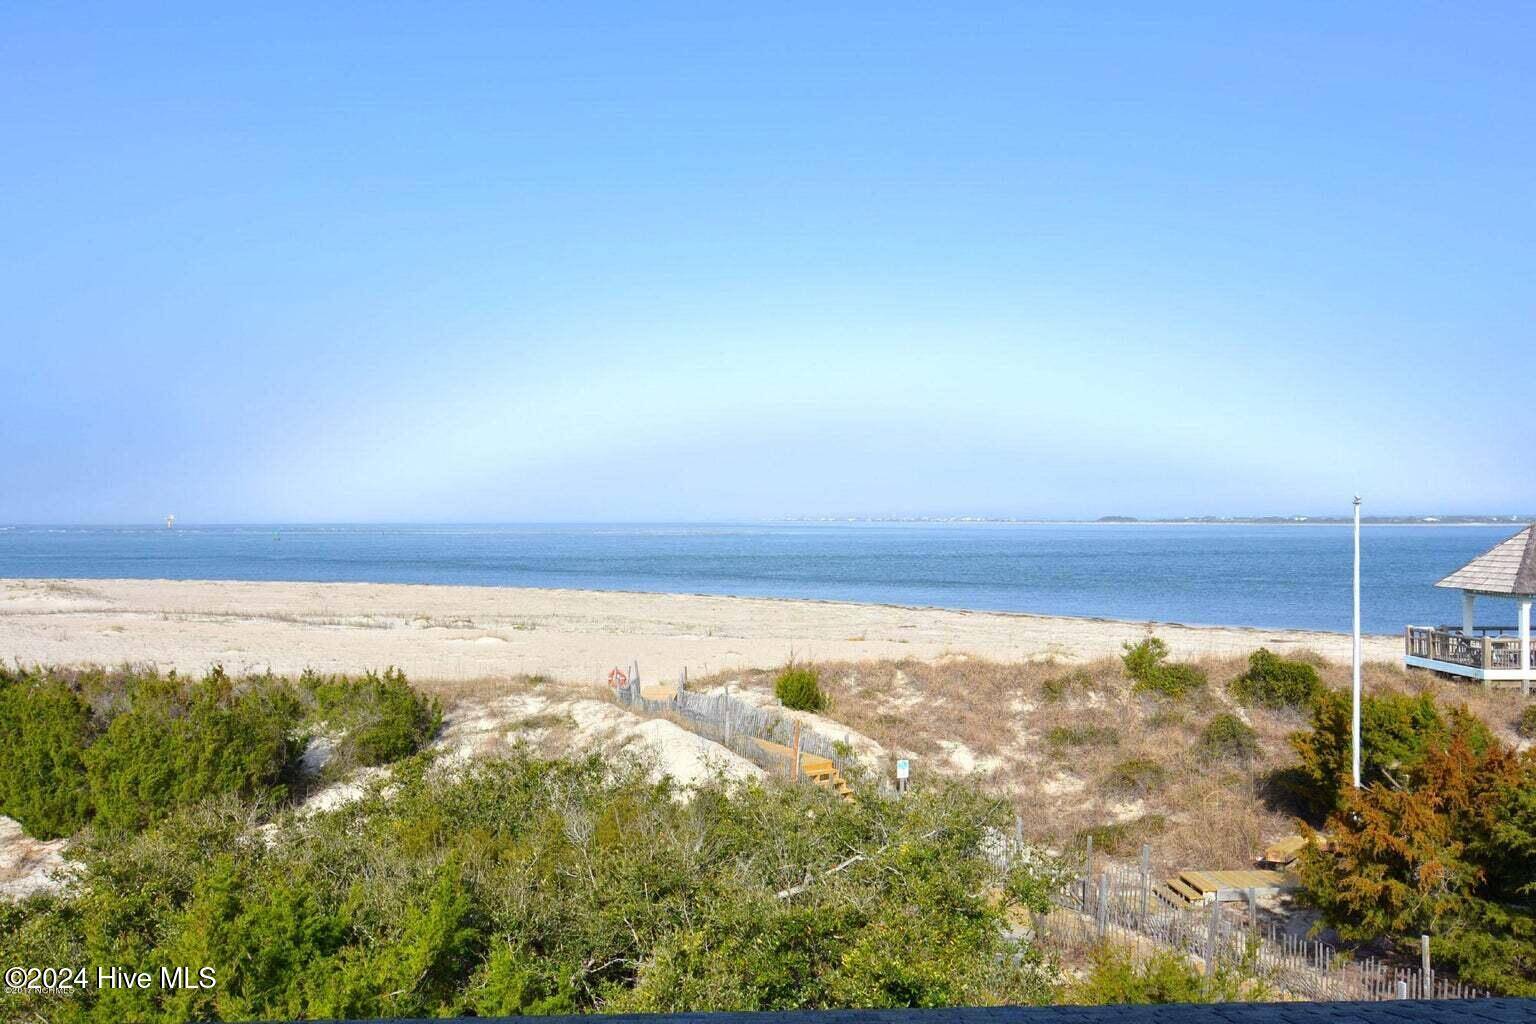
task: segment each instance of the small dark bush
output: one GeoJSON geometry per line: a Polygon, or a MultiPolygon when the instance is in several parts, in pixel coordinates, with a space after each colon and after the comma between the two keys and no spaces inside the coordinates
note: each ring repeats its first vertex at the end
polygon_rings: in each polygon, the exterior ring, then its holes
{"type": "Polygon", "coordinates": [[[85,824],[91,809],[83,755],[94,734],[89,707],[64,683],[40,673],[13,674],[0,669],[0,812],[13,818],[34,838],[51,839],[70,835],[85,824]]]}
{"type": "Polygon", "coordinates": [[[1072,727],[1060,726],[1048,730],[1047,740],[1054,747],[1117,746],[1119,742],[1119,732],[1112,727],[1089,726],[1072,727]]]}
{"type": "Polygon", "coordinates": [[[810,712],[821,712],[827,705],[827,699],[819,685],[819,674],[815,669],[790,666],[782,671],[776,679],[774,689],[775,695],[786,708],[810,712]]]}
{"type": "Polygon", "coordinates": [[[1525,708],[1517,722],[1516,727],[1517,734],[1523,738],[1530,739],[1536,739],[1536,703],[1525,708]]]}
{"type": "Polygon", "coordinates": [[[1126,652],[1122,659],[1127,673],[1133,680],[1132,693],[1153,692],[1174,699],[1206,686],[1207,678],[1204,672],[1192,665],[1166,662],[1168,652],[1166,644],[1158,637],[1148,637],[1137,644],[1126,643],[1124,647],[1126,652]]]}
{"type": "Polygon", "coordinates": [[[1225,713],[1216,716],[1207,724],[1200,736],[1198,747],[1201,756],[1207,760],[1218,761],[1222,760],[1246,763],[1254,758],[1259,752],[1257,732],[1235,715],[1225,713]]]}
{"type": "Polygon", "coordinates": [[[1086,841],[1091,838],[1095,850],[1111,856],[1120,856],[1135,852],[1145,842],[1162,834],[1166,829],[1166,818],[1160,814],[1148,814],[1130,821],[1100,825],[1081,830],[1074,837],[1074,845],[1080,848],[1086,847],[1086,841]]]}
{"type": "Polygon", "coordinates": [[[1047,678],[1041,684],[1041,695],[1048,702],[1057,702],[1064,698],[1069,691],[1076,689],[1085,691],[1093,688],[1093,678],[1086,670],[1077,669],[1064,674],[1047,678]]]}
{"type": "Polygon", "coordinates": [[[1130,796],[1143,796],[1161,787],[1167,780],[1167,771],[1156,762],[1143,758],[1133,758],[1121,762],[1112,767],[1104,779],[1104,788],[1108,791],[1130,796]]]}
{"type": "Polygon", "coordinates": [[[1289,707],[1298,708],[1309,706],[1321,688],[1322,684],[1315,668],[1304,662],[1284,659],[1262,648],[1250,654],[1248,671],[1229,684],[1229,693],[1240,703],[1247,706],[1261,706],[1274,709],[1289,707]]]}

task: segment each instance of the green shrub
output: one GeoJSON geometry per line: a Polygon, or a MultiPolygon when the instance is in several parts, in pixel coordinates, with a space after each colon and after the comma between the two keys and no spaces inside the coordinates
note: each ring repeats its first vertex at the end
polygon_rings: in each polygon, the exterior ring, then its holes
{"type": "MultiPolygon", "coordinates": [[[[1483,752],[1492,742],[1492,736],[1484,724],[1464,708],[1454,708],[1443,715],[1429,694],[1410,696],[1391,692],[1364,696],[1361,707],[1362,784],[1385,783],[1394,788],[1408,783],[1431,746],[1444,745],[1455,727],[1465,723],[1464,733],[1475,752],[1483,752]]],[[[1347,693],[1324,688],[1315,696],[1311,709],[1311,731],[1293,734],[1289,740],[1302,761],[1287,781],[1315,819],[1337,810],[1341,786],[1349,786],[1352,769],[1351,728],[1351,696],[1347,693]]]]}
{"type": "Polygon", "coordinates": [[[1246,706],[1261,706],[1274,709],[1289,707],[1300,708],[1309,706],[1323,686],[1314,666],[1304,662],[1284,659],[1262,648],[1250,654],[1248,671],[1233,681],[1229,687],[1229,693],[1240,703],[1246,706]]]}
{"type": "Polygon", "coordinates": [[[1224,713],[1216,716],[1203,729],[1198,742],[1199,753],[1205,759],[1214,761],[1221,760],[1248,763],[1259,753],[1258,737],[1256,731],[1232,713],[1224,713]]]}
{"type": "Polygon", "coordinates": [[[1298,868],[1306,900],[1348,942],[1387,940],[1404,952],[1417,950],[1420,935],[1430,934],[1433,959],[1468,984],[1506,995],[1536,997],[1536,900],[1532,900],[1536,867],[1536,751],[1517,752],[1490,739],[1474,718],[1451,715],[1448,735],[1428,746],[1401,786],[1375,785],[1341,789],[1338,811],[1327,820],[1330,849],[1304,848],[1298,868]]]}
{"type": "Polygon", "coordinates": [[[1166,662],[1168,651],[1165,643],[1157,637],[1148,637],[1136,644],[1126,643],[1122,660],[1126,671],[1133,681],[1132,693],[1152,692],[1171,698],[1179,698],[1205,686],[1208,681],[1205,673],[1193,665],[1166,662]]]}
{"type": "Polygon", "coordinates": [[[1085,669],[1076,669],[1064,674],[1050,677],[1041,682],[1041,696],[1048,702],[1057,702],[1063,699],[1069,691],[1074,689],[1086,691],[1092,689],[1094,684],[1093,677],[1085,669]]]}
{"type": "Polygon", "coordinates": [[[1524,709],[1515,726],[1515,731],[1520,737],[1528,739],[1536,739],[1536,704],[1531,704],[1524,709]]]}
{"type": "Polygon", "coordinates": [[[443,773],[409,761],[396,772],[397,790],[301,818],[280,817],[257,833],[247,807],[230,797],[174,812],[139,835],[86,834],[78,845],[79,880],[66,894],[0,905],[0,964],[128,962],[146,970],[183,963],[213,967],[218,987],[205,990],[87,988],[10,994],[5,1020],[136,1021],[435,1018],[477,1013],[637,1013],[833,1006],[949,1006],[1040,1003],[1050,996],[1051,968],[1009,920],[1015,906],[1045,911],[1050,861],[1028,858],[1008,869],[991,858],[993,837],[1014,824],[1008,807],[972,784],[942,781],[899,798],[874,795],[848,805],[813,787],[780,782],[737,784],[706,781],[690,802],[650,778],[644,763],[601,758],[544,762],[521,753],[443,773]],[[775,895],[793,884],[794,899],[775,895]]]}
{"type": "Polygon", "coordinates": [[[1269,994],[1267,987],[1245,978],[1225,965],[1219,965],[1215,977],[1206,979],[1184,955],[1168,950],[1159,950],[1139,959],[1131,949],[1117,944],[1103,943],[1093,951],[1090,970],[1066,993],[1072,1003],[1090,1005],[1161,1004],[1226,1002],[1265,999],[1269,994]]]}
{"type": "Polygon", "coordinates": [[[1123,646],[1126,653],[1121,657],[1126,672],[1134,681],[1141,682],[1154,676],[1169,655],[1166,643],[1156,636],[1149,636],[1134,645],[1127,641],[1123,646]]]}
{"type": "Polygon", "coordinates": [[[783,670],[776,679],[774,689],[775,695],[785,707],[806,712],[821,712],[827,705],[827,699],[819,684],[819,674],[814,668],[790,666],[783,670]]]}
{"type": "Polygon", "coordinates": [[[12,673],[0,669],[0,812],[16,820],[30,836],[46,840],[70,835],[85,824],[91,809],[83,755],[94,733],[89,707],[65,684],[40,672],[12,673]]]}
{"type": "Polygon", "coordinates": [[[128,710],[118,715],[83,755],[97,824],[109,830],[135,830],[150,824],[174,808],[221,794],[233,794],[247,800],[280,799],[286,794],[285,778],[295,763],[300,747],[291,734],[301,709],[290,687],[278,680],[262,680],[238,689],[221,669],[214,669],[202,681],[190,686],[176,678],[144,677],[134,683],[128,710]]]}
{"type": "Polygon", "coordinates": [[[1160,814],[1148,814],[1130,821],[1105,824],[1081,830],[1074,836],[1074,846],[1080,849],[1086,846],[1087,840],[1091,838],[1095,850],[1113,856],[1120,856],[1136,852],[1143,843],[1162,834],[1166,829],[1166,818],[1160,814]]]}
{"type": "Polygon", "coordinates": [[[94,817],[103,828],[115,832],[143,828],[177,807],[227,793],[246,800],[282,800],[302,746],[305,722],[321,717],[345,730],[339,761],[343,766],[384,764],[417,752],[438,730],[442,714],[436,700],[416,694],[396,669],[355,679],[304,675],[300,688],[272,675],[233,680],[216,668],[199,682],[137,669],[40,669],[24,672],[0,669],[0,811],[14,818],[35,838],[71,835],[94,817]]]}
{"type": "Polygon", "coordinates": [[[1208,681],[1205,671],[1195,666],[1182,663],[1171,663],[1163,666],[1153,679],[1143,685],[1143,690],[1151,690],[1169,697],[1180,697],[1205,687],[1208,681]]]}
{"type": "Polygon", "coordinates": [[[1142,796],[1162,787],[1167,779],[1167,770],[1158,763],[1146,758],[1133,758],[1121,762],[1112,767],[1104,779],[1104,787],[1112,792],[1130,796],[1142,796]]]}
{"type": "Polygon", "coordinates": [[[1119,742],[1119,731],[1111,727],[1091,726],[1081,726],[1075,727],[1059,726],[1048,730],[1047,740],[1054,747],[1117,746],[1119,742]]]}
{"type": "Polygon", "coordinates": [[[327,729],[344,733],[337,752],[343,766],[386,764],[417,752],[437,733],[443,718],[438,700],[414,692],[401,671],[390,667],[381,675],[371,672],[362,677],[323,677],[306,671],[299,683],[315,703],[314,715],[323,720],[327,729]]]}

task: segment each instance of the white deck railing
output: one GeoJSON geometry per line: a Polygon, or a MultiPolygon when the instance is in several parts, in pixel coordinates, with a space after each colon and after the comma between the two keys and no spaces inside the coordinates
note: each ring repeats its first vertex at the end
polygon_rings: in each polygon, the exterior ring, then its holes
{"type": "MultiPolygon", "coordinates": [[[[1477,627],[1472,634],[1466,634],[1461,629],[1449,626],[1431,627],[1409,626],[1405,628],[1405,655],[1465,668],[1484,670],[1518,670],[1521,666],[1519,639],[1514,627],[1477,627]]],[[[1536,666],[1536,639],[1531,644],[1533,653],[1532,664],[1536,666]]]]}

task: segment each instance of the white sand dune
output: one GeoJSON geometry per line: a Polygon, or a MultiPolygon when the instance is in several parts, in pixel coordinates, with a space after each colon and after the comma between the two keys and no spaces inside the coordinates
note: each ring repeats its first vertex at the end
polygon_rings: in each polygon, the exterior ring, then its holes
{"type": "Polygon", "coordinates": [[[44,841],[31,838],[24,833],[19,823],[8,817],[0,816],[0,900],[19,900],[34,893],[56,891],[62,887],[65,863],[63,853],[67,840],[63,839],[44,841]]]}

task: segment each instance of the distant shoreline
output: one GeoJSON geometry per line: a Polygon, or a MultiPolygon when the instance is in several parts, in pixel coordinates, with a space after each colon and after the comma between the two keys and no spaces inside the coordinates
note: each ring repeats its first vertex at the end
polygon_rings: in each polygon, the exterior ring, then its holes
{"type": "MultiPolygon", "coordinates": [[[[1309,517],[1298,519],[1264,517],[1250,518],[1210,519],[1196,518],[1170,519],[1104,518],[1092,520],[1051,520],[961,518],[867,519],[816,519],[802,518],[764,521],[777,525],[877,525],[881,524],[1080,526],[1345,526],[1354,524],[1352,518],[1309,517]]],[[[1492,519],[1436,519],[1431,521],[1415,517],[1362,517],[1361,526],[1472,527],[1506,527],[1516,528],[1536,522],[1536,515],[1528,518],[1492,519]]]]}

